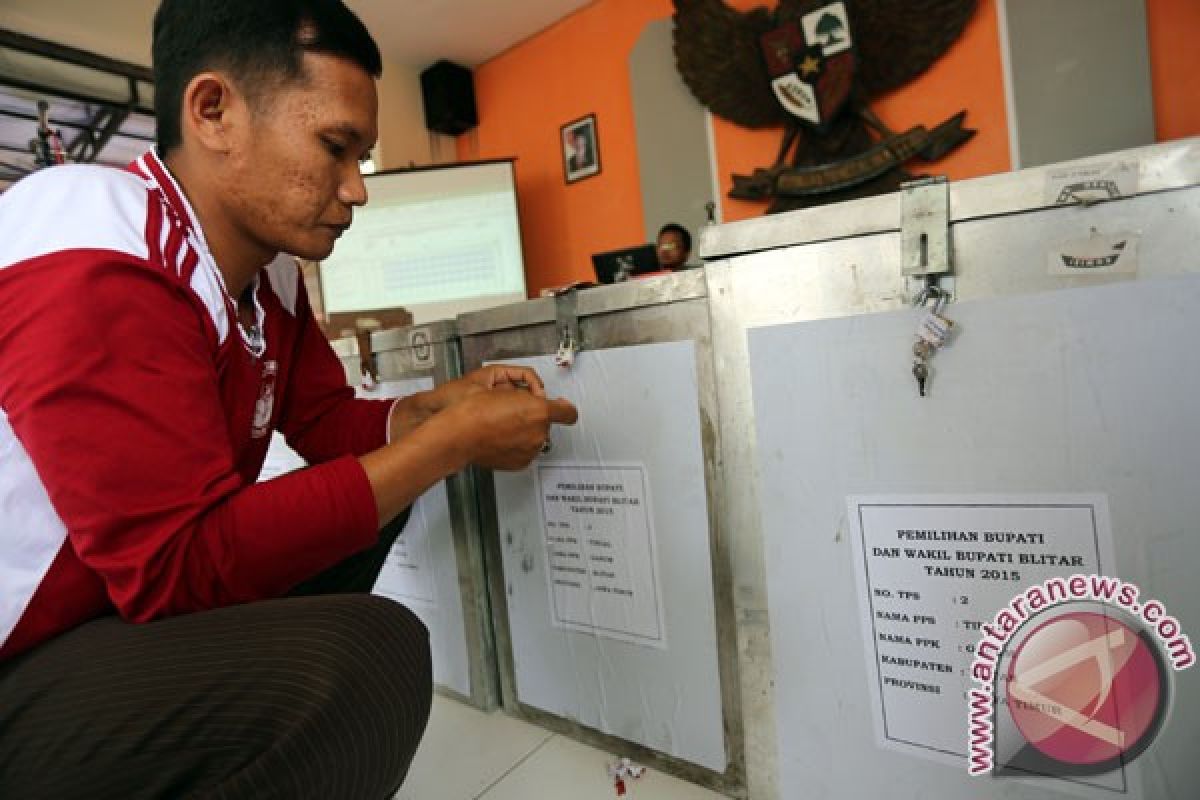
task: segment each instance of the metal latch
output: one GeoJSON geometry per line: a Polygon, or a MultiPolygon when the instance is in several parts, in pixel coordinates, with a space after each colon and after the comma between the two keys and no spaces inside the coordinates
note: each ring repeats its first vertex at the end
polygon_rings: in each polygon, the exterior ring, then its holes
{"type": "Polygon", "coordinates": [[[572,290],[556,297],[556,328],[559,339],[559,344],[554,363],[563,368],[570,368],[573,364],[577,353],[583,349],[583,344],[577,311],[577,290],[572,290]]]}
{"type": "Polygon", "coordinates": [[[952,255],[950,247],[949,216],[949,184],[944,176],[934,176],[902,184],[902,274],[907,277],[939,275],[952,272],[952,255]]]}

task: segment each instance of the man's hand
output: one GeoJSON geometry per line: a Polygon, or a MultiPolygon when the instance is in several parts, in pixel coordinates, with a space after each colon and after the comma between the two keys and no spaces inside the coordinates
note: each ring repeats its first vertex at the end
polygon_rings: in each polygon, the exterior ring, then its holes
{"type": "Polygon", "coordinates": [[[541,451],[553,424],[574,425],[579,415],[574,405],[564,399],[547,399],[540,384],[541,397],[530,391],[519,390],[510,381],[507,385],[497,385],[493,391],[481,391],[468,396],[447,410],[443,416],[453,419],[454,427],[464,435],[470,464],[498,470],[517,470],[526,468],[541,451]]]}
{"type": "Polygon", "coordinates": [[[489,365],[473,371],[461,378],[439,386],[430,392],[429,406],[435,413],[451,406],[478,392],[496,389],[524,389],[539,398],[545,398],[544,385],[536,372],[529,368],[506,365],[489,365]]]}
{"type": "Polygon", "coordinates": [[[553,424],[575,424],[579,413],[568,400],[546,398],[543,383],[531,369],[495,365],[468,374],[448,393],[422,392],[396,403],[391,418],[392,443],[360,458],[374,493],[381,522],[392,518],[436,482],[472,464],[496,470],[517,470],[528,466],[541,451],[553,424]],[[433,412],[431,399],[449,403],[433,412]]]}
{"type": "Polygon", "coordinates": [[[545,391],[541,379],[533,369],[504,365],[491,365],[473,371],[461,378],[445,383],[430,390],[405,397],[394,404],[389,423],[389,441],[398,441],[431,417],[475,394],[496,389],[524,389],[536,397],[545,399],[545,391]]]}

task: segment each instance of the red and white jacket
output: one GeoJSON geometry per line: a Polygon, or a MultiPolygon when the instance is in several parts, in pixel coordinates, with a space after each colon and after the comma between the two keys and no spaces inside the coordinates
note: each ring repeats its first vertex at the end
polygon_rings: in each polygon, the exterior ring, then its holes
{"type": "Polygon", "coordinates": [[[148,153],[126,171],[85,165],[50,168],[22,180],[0,197],[0,661],[97,616],[116,613],[131,621],[141,621],[282,595],[294,585],[375,542],[378,527],[375,502],[365,474],[355,457],[385,444],[390,403],[355,399],[339,362],[313,320],[298,267],[282,255],[257,274],[258,341],[246,337],[191,207],[157,155],[148,153]],[[316,466],[256,484],[273,428],[284,433],[290,445],[316,466]]]}

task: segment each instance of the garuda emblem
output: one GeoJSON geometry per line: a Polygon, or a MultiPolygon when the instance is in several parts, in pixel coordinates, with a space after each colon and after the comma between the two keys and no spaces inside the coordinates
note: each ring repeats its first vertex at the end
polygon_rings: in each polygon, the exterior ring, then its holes
{"type": "Polygon", "coordinates": [[[855,198],[893,190],[910,177],[901,165],[914,158],[934,162],[975,134],[962,126],[964,111],[931,130],[920,125],[900,134],[889,131],[867,105],[871,98],[907,83],[929,67],[958,37],[975,8],[975,0],[781,0],[774,13],[761,7],[745,13],[728,8],[722,0],[675,0],[675,52],[679,72],[695,96],[714,113],[746,128],[784,126],[783,140],[775,163],[748,176],[734,175],[733,198],[772,199],[771,212],[855,198]]]}

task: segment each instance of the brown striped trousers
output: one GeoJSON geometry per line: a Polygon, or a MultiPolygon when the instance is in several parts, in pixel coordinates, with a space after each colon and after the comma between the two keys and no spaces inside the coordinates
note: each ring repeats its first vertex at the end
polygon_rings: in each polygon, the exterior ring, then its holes
{"type": "Polygon", "coordinates": [[[367,594],[403,518],[386,527],[378,545],[299,587],[290,597],[181,616],[136,626],[111,617],[94,620],[0,666],[0,798],[7,800],[138,800],[142,798],[372,800],[391,797],[403,780],[427,722],[432,690],[428,633],[418,618],[402,605],[367,594]]]}

